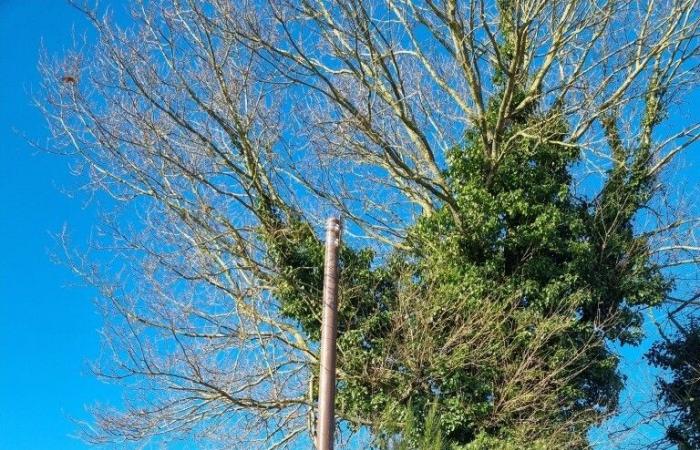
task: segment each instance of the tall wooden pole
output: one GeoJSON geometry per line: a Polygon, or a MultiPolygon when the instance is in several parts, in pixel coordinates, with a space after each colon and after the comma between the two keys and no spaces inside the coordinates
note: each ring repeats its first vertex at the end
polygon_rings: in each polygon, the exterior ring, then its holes
{"type": "Polygon", "coordinates": [[[332,217],[327,220],[326,231],[324,273],[323,300],[320,366],[319,396],[317,430],[317,446],[319,450],[333,450],[335,421],[334,408],[336,372],[337,301],[338,281],[338,253],[340,245],[341,225],[339,218],[332,217]]]}

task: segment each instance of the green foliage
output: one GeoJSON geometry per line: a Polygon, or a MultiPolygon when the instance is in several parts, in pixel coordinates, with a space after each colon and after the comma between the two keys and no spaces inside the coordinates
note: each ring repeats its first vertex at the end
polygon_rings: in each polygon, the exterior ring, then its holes
{"type": "MultiPolygon", "coordinates": [[[[647,239],[634,233],[633,218],[650,198],[653,180],[647,170],[649,156],[644,149],[627,149],[609,135],[609,142],[620,161],[611,169],[600,195],[591,202],[576,198],[572,190],[572,168],[582,159],[577,146],[567,144],[567,125],[555,108],[542,114],[533,103],[501,125],[502,140],[510,146],[495,153],[473,134],[467,133],[463,144],[449,152],[445,173],[455,203],[416,220],[400,250],[380,262],[370,250],[342,247],[339,322],[339,379],[337,399],[340,415],[352,423],[371,423],[379,445],[388,446],[397,432],[403,439],[397,448],[509,449],[587,448],[586,431],[616,407],[623,380],[617,369],[617,357],[607,349],[606,342],[637,343],[641,337],[640,306],[657,305],[671,288],[651,259],[647,239]]],[[[311,340],[319,340],[323,247],[307,223],[289,218],[283,225],[265,232],[271,259],[280,272],[276,292],[284,315],[298,323],[311,340]]],[[[504,88],[489,100],[487,119],[496,127],[497,110],[508,90],[504,88]]],[[[505,13],[503,52],[509,58],[508,17],[505,13]]],[[[525,94],[516,87],[507,94],[515,106],[525,94]]],[[[509,2],[501,1],[498,7],[508,12],[509,2]]],[[[501,74],[495,73],[494,84],[502,84],[501,74]]]]}
{"type": "MultiPolygon", "coordinates": [[[[639,341],[641,318],[636,306],[658,304],[669,287],[650,259],[646,240],[633,234],[632,219],[648,197],[649,184],[631,169],[614,168],[600,197],[592,206],[573,197],[571,169],[580,156],[575,147],[552,143],[565,139],[566,126],[554,117],[539,116],[532,112],[509,126],[518,150],[502,154],[493,162],[477,140],[468,135],[465,144],[450,153],[446,174],[458,205],[458,218],[447,208],[420,218],[409,231],[404,247],[385,261],[375,261],[372,251],[342,246],[341,255],[339,330],[339,370],[338,403],[341,414],[349,420],[376,423],[375,432],[388,429],[383,420],[386,411],[398,412],[406,421],[419,420],[433,404],[445,442],[467,448],[547,448],[518,427],[523,418],[539,417],[553,426],[575,420],[566,433],[578,436],[579,448],[585,448],[585,430],[614,408],[622,382],[615,357],[604,345],[608,339],[630,344],[639,341]],[[514,136],[519,129],[539,125],[545,139],[514,136]],[[537,400],[522,400],[554,373],[558,381],[542,390],[537,400]],[[484,343],[483,361],[474,362],[473,342],[484,343]],[[534,357],[538,363],[517,374],[522,358],[534,357]],[[502,406],[518,401],[525,403],[512,409],[502,406]]],[[[281,271],[276,292],[285,315],[297,322],[313,341],[319,338],[323,247],[308,225],[294,219],[268,241],[272,258],[281,271]]]]}
{"type": "Polygon", "coordinates": [[[678,421],[667,429],[667,439],[677,445],[680,450],[687,450],[700,448],[700,321],[694,320],[689,323],[688,330],[683,330],[676,339],[660,343],[654,346],[648,354],[650,361],[658,366],[670,371],[670,378],[660,380],[659,385],[663,398],[668,405],[678,416],[678,421]]]}
{"type": "MultiPolygon", "coordinates": [[[[277,222],[278,227],[273,234],[264,234],[269,254],[274,265],[280,272],[276,278],[276,295],[280,301],[282,314],[297,321],[312,340],[320,340],[320,303],[322,295],[324,248],[323,244],[316,236],[310,226],[296,217],[292,217],[284,226],[277,222]]],[[[369,249],[354,250],[347,246],[342,246],[339,255],[340,279],[339,283],[343,287],[339,295],[338,325],[341,344],[346,341],[350,346],[361,345],[363,340],[370,338],[386,326],[386,313],[388,306],[388,299],[393,296],[393,286],[392,279],[385,268],[373,269],[374,253],[369,249]]]]}
{"type": "Polygon", "coordinates": [[[412,410],[396,411],[387,411],[387,416],[383,422],[386,427],[377,439],[377,445],[381,448],[388,450],[446,450],[455,449],[447,441],[444,436],[440,427],[440,421],[437,415],[438,411],[434,403],[427,412],[427,415],[421,420],[417,420],[412,410]],[[404,415],[403,421],[396,421],[391,414],[404,415]]]}

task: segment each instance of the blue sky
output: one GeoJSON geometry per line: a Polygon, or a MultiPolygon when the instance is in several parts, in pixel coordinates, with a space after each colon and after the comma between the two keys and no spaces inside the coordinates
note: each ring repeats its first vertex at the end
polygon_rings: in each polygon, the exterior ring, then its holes
{"type": "MultiPolygon", "coordinates": [[[[40,81],[37,64],[41,42],[52,55],[70,47],[73,34],[81,35],[90,29],[80,13],[61,0],[0,0],[0,182],[4,200],[0,213],[0,236],[3,246],[0,255],[0,450],[65,450],[88,448],[70,435],[76,430],[72,419],[86,419],[85,406],[98,401],[119,401],[119,390],[96,380],[89,372],[87,362],[99,353],[99,335],[100,319],[92,303],[93,290],[75,285],[78,281],[65,266],[52,262],[51,253],[60,251],[52,235],[67,225],[75,242],[84,243],[96,221],[96,206],[79,194],[73,195],[80,185],[80,180],[70,175],[67,160],[32,148],[23,135],[41,142],[46,136],[45,124],[40,113],[31,103],[31,90],[38,91],[40,81]]],[[[624,353],[632,367],[640,358],[639,350],[628,350],[624,353]]],[[[697,106],[688,115],[699,112],[697,106]]]]}
{"type": "Polygon", "coordinates": [[[80,181],[70,176],[66,159],[33,149],[21,134],[40,140],[47,135],[40,112],[31,105],[31,89],[38,90],[39,79],[37,64],[41,41],[50,52],[58,52],[70,46],[73,30],[80,34],[88,27],[78,12],[61,0],[0,0],[0,171],[0,189],[4,198],[0,213],[0,237],[2,244],[0,255],[0,431],[0,450],[66,450],[88,448],[84,444],[68,436],[76,429],[70,418],[85,418],[85,404],[116,397],[116,389],[101,383],[89,374],[87,361],[99,351],[98,329],[101,322],[92,303],[93,292],[87,288],[69,287],[78,281],[66,267],[52,262],[49,254],[58,250],[51,234],[59,231],[67,223],[77,242],[85,241],[95,219],[95,205],[85,206],[84,198],[68,196],[64,191],[75,191],[80,181]]]}

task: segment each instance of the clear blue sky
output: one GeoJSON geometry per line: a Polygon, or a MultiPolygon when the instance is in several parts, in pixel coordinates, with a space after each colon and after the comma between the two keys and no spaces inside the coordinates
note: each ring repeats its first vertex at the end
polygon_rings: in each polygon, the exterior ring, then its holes
{"type": "Polygon", "coordinates": [[[56,53],[70,46],[73,29],[81,35],[88,27],[79,13],[62,0],[0,0],[0,190],[4,198],[0,210],[0,355],[0,450],[67,450],[88,448],[84,444],[68,436],[76,429],[70,418],[85,418],[85,404],[115,398],[115,388],[100,383],[89,374],[87,361],[99,351],[97,330],[101,322],[91,301],[93,293],[89,289],[69,286],[78,282],[66,267],[51,262],[50,253],[56,250],[55,240],[50,236],[68,223],[77,242],[84,242],[95,218],[94,206],[84,207],[84,199],[68,197],[62,190],[75,190],[80,181],[69,175],[66,159],[32,149],[14,127],[32,138],[40,139],[47,134],[41,115],[31,104],[31,88],[38,90],[39,78],[37,70],[38,53],[42,41],[49,52],[56,53]]]}
{"type": "MultiPolygon", "coordinates": [[[[45,125],[40,113],[31,105],[31,90],[37,91],[40,80],[36,66],[41,43],[52,55],[70,47],[73,33],[81,35],[90,28],[79,13],[62,0],[0,0],[0,166],[0,189],[4,197],[0,213],[0,238],[2,245],[0,256],[0,450],[65,450],[88,448],[70,435],[76,430],[71,419],[86,419],[85,406],[96,401],[118,400],[119,393],[116,388],[99,383],[88,371],[87,361],[98,353],[100,320],[92,303],[93,290],[83,287],[69,287],[78,281],[66,267],[52,262],[50,254],[58,250],[52,234],[68,224],[75,242],[86,242],[96,219],[95,204],[85,205],[85,198],[79,195],[72,197],[62,191],[75,191],[81,182],[69,174],[67,160],[33,149],[21,134],[39,140],[46,136],[45,125]]],[[[628,368],[639,360],[639,350],[627,350],[628,368]]],[[[689,116],[700,111],[696,106],[689,116]]],[[[690,157],[688,161],[698,161],[698,157],[690,157]]]]}

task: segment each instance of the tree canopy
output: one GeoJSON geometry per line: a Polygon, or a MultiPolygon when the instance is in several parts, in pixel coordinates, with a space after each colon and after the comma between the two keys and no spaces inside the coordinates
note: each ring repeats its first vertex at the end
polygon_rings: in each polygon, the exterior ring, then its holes
{"type": "Polygon", "coordinates": [[[698,447],[697,372],[694,283],[673,270],[695,270],[700,247],[694,242],[696,219],[673,191],[672,162],[700,137],[700,123],[669,119],[700,81],[700,6],[695,2],[500,0],[495,2],[319,0],[138,2],[130,26],[123,28],[91,8],[81,6],[99,33],[96,45],[44,62],[45,98],[40,101],[55,137],[51,148],[70,154],[88,176],[88,187],[113,197],[94,250],[108,252],[113,265],[101,268],[70,253],[75,269],[102,290],[105,356],[95,364],[97,374],[130,387],[123,408],[94,408],[95,423],[85,429],[85,437],[96,443],[157,441],[190,437],[217,448],[292,448],[312,442],[317,383],[323,255],[318,229],[326,212],[339,211],[347,222],[347,238],[340,252],[338,410],[343,438],[367,439],[379,448],[503,449],[591,448],[589,431],[617,412],[624,383],[616,347],[641,343],[645,311],[668,312],[667,327],[684,329],[653,348],[648,360],[671,373],[658,381],[664,409],[673,417],[665,441],[690,448],[698,447]]]}

